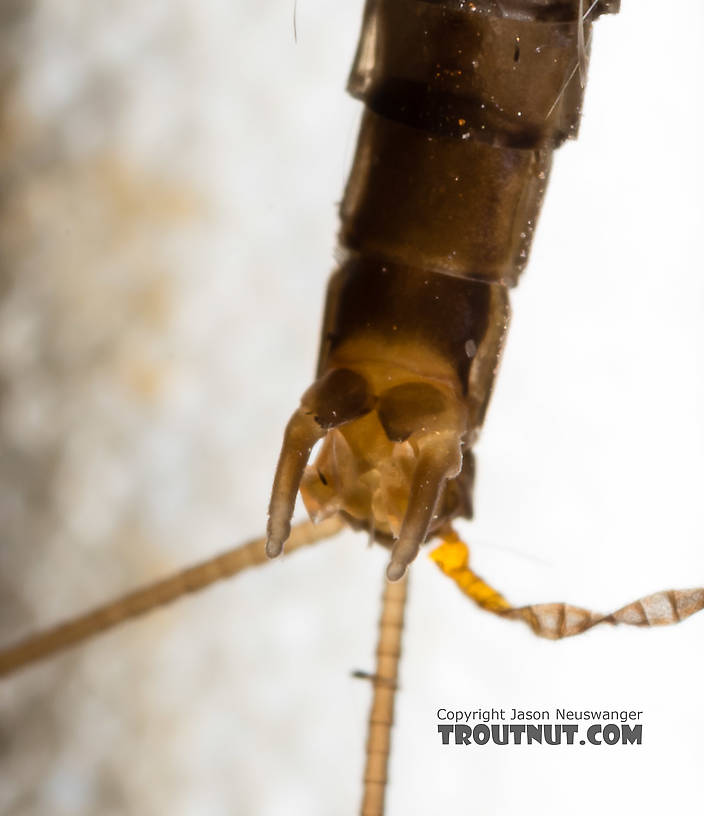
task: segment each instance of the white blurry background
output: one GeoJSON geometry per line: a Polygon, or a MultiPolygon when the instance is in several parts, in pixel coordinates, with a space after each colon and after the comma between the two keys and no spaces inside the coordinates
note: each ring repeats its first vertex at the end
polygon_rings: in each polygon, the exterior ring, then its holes
{"type": "MultiPolygon", "coordinates": [[[[354,147],[360,107],[343,93],[361,18],[361,4],[298,0],[296,45],[292,2],[196,0],[35,3],[4,3],[0,14],[0,634],[3,643],[261,532],[283,424],[312,378],[325,282],[331,270],[338,202],[354,147]]],[[[596,25],[581,137],[559,151],[528,270],[513,297],[514,319],[498,385],[479,448],[475,523],[461,527],[473,547],[475,568],[517,603],[562,600],[607,611],[652,591],[704,583],[702,486],[704,465],[702,203],[700,34],[704,11],[699,0],[624,2],[622,13],[596,25]]],[[[357,812],[369,687],[348,673],[372,668],[384,552],[348,535],[247,574],[0,683],[0,814],[36,816],[87,814],[308,816],[357,812]]],[[[686,807],[700,797],[702,619],[660,630],[602,629],[563,643],[540,642],[525,629],[473,609],[422,554],[413,566],[388,803],[389,813],[571,814],[637,812],[643,816],[686,807]],[[436,708],[631,708],[644,710],[644,744],[639,747],[442,747],[436,731],[436,708]]]]}

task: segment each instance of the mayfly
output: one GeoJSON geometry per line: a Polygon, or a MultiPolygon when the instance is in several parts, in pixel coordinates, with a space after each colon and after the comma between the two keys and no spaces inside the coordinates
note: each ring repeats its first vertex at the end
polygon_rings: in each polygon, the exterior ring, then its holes
{"type": "MultiPolygon", "coordinates": [[[[339,690],[339,661],[351,667],[369,662],[361,647],[353,645],[353,627],[361,632],[369,633],[376,615],[377,575],[381,569],[380,553],[362,554],[369,563],[354,568],[364,571],[364,577],[350,572],[356,563],[357,540],[346,550],[333,544],[325,551],[311,552],[305,562],[298,566],[292,560],[291,565],[271,567],[262,575],[251,578],[242,610],[247,611],[257,602],[264,608],[258,616],[256,649],[253,645],[252,673],[259,688],[247,688],[247,698],[253,711],[251,725],[245,717],[239,717],[233,729],[240,729],[239,741],[229,733],[221,745],[230,746],[230,739],[240,746],[237,764],[240,769],[246,768],[249,754],[253,761],[249,771],[234,771],[238,782],[229,792],[228,805],[246,812],[325,813],[354,810],[357,774],[351,763],[358,763],[359,738],[353,725],[363,719],[367,693],[362,684],[351,684],[339,690]],[[335,648],[310,651],[306,649],[308,635],[303,632],[305,622],[308,631],[321,631],[333,603],[343,610],[349,606],[349,617],[337,618],[329,631],[335,648]],[[278,653],[285,660],[268,672],[254,668],[264,655],[269,662],[278,653]],[[350,757],[350,763],[341,761],[339,771],[329,766],[329,756],[350,757]],[[281,641],[285,633],[297,653],[290,652],[286,666],[285,647],[281,641]],[[301,742],[312,752],[297,764],[292,754],[300,755],[301,742]],[[303,677],[296,677],[293,668],[303,664],[307,669],[303,677]],[[323,573],[329,576],[327,588],[317,586],[323,573]],[[306,595],[316,598],[313,606],[306,606],[306,595]],[[275,640],[267,634],[267,626],[280,636],[275,640]],[[335,689],[329,695],[319,694],[319,689],[335,689]],[[292,708],[303,712],[294,721],[292,708]],[[275,726],[280,723],[287,724],[279,733],[275,726]],[[281,750],[278,768],[275,759],[280,746],[281,750]],[[336,558],[340,560],[336,569],[332,562],[336,558]],[[283,633],[278,620],[285,621],[283,633]],[[266,603],[261,597],[262,592],[267,594],[266,603]],[[268,721],[269,726],[262,726],[261,721],[268,721]]],[[[607,702],[610,694],[628,703],[628,677],[638,678],[638,701],[657,700],[656,689],[664,684],[657,668],[644,659],[654,648],[623,633],[631,650],[632,672],[617,680],[608,672],[593,671],[592,662],[607,667],[617,665],[623,671],[622,647],[602,638],[599,643],[561,644],[560,658],[550,657],[540,645],[524,646],[524,638],[491,619],[479,621],[449,594],[444,585],[434,583],[417,568],[414,575],[416,597],[421,604],[411,625],[413,634],[418,634],[417,647],[409,639],[410,653],[406,664],[404,690],[408,702],[397,738],[397,763],[395,772],[392,805],[402,812],[429,812],[443,809],[439,802],[445,795],[448,808],[459,801],[459,788],[468,771],[463,757],[443,755],[442,765],[431,747],[428,751],[422,777],[411,779],[403,768],[412,767],[409,755],[414,751],[427,749],[432,737],[427,730],[434,731],[433,710],[445,702],[445,697],[492,700],[492,685],[503,686],[503,693],[520,694],[532,704],[542,708],[541,701],[553,699],[565,684],[571,695],[589,705],[595,696],[607,702]],[[521,685],[513,684],[506,659],[508,651],[519,666],[530,667],[531,677],[527,678],[523,668],[521,685]],[[571,666],[569,671],[559,667],[564,658],[565,650],[569,651],[571,666]],[[414,689],[428,689],[420,698],[414,689]],[[430,665],[424,662],[428,655],[434,659],[430,665]],[[536,652],[544,664],[536,665],[536,652]],[[424,634],[430,642],[421,646],[424,634]],[[643,650],[643,660],[639,660],[639,648],[643,650]],[[609,685],[600,679],[604,674],[609,685]],[[475,624],[481,631],[473,631],[475,624]]],[[[540,391],[545,397],[537,399],[534,404],[547,403],[547,389],[525,384],[517,404],[521,404],[520,416],[510,417],[505,405],[512,398],[498,395],[492,407],[493,430],[495,434],[503,433],[499,422],[514,428],[515,438],[509,434],[504,445],[498,445],[499,454],[492,457],[486,448],[480,460],[479,490],[483,480],[493,487],[501,500],[497,505],[498,511],[492,513],[492,502],[478,496],[477,501],[481,510],[472,537],[479,541],[496,542],[546,553],[540,532],[528,532],[537,514],[551,516],[553,537],[559,538],[561,546],[570,551],[570,561],[574,550],[582,553],[580,563],[585,576],[585,585],[568,587],[569,595],[592,599],[598,583],[604,586],[613,581],[613,592],[596,605],[611,608],[624,599],[622,558],[639,556],[641,547],[627,547],[634,536],[634,513],[626,513],[628,524],[609,532],[607,542],[600,541],[594,531],[605,528],[604,513],[592,512],[601,519],[600,525],[590,527],[585,515],[598,504],[600,490],[588,481],[579,483],[575,474],[569,481],[583,486],[573,497],[556,494],[555,473],[560,472],[563,460],[551,459],[552,455],[547,453],[551,439],[577,440],[580,460],[587,465],[593,452],[583,448],[596,446],[593,413],[604,400],[604,383],[588,392],[590,409],[576,414],[583,428],[576,433],[574,416],[567,422],[568,409],[549,411],[550,421],[528,413],[532,392],[540,391]],[[527,426],[532,437],[541,437],[532,457],[521,460],[518,451],[523,443],[532,443],[532,439],[524,440],[527,426]],[[543,483],[539,479],[544,466],[541,457],[547,457],[553,465],[543,483]],[[530,497],[515,505],[522,490],[530,490],[530,497]],[[517,525],[513,528],[507,523],[507,506],[517,525]],[[590,432],[590,446],[584,446],[584,427],[590,432]],[[521,484],[512,490],[514,479],[521,484]],[[593,570],[592,563],[600,564],[593,570]],[[549,489],[550,494],[540,492],[549,489]]],[[[580,276],[579,265],[584,260],[573,256],[590,251],[589,243],[602,246],[606,206],[598,196],[591,198],[585,187],[586,181],[575,182],[577,175],[571,172],[571,178],[562,187],[572,185],[570,200],[581,199],[587,204],[587,211],[579,210],[577,201],[566,209],[563,225],[554,241],[578,268],[564,269],[553,281],[561,296],[549,302],[523,303],[517,308],[503,373],[504,380],[512,376],[506,369],[519,354],[519,345],[523,345],[516,321],[526,319],[520,313],[530,310],[542,320],[550,313],[551,330],[532,344],[536,358],[549,349],[557,334],[563,342],[568,333],[563,321],[559,330],[552,323],[564,319],[565,306],[582,280],[594,280],[595,268],[602,274],[606,265],[604,259],[592,261],[592,268],[580,276]]],[[[522,596],[527,600],[558,595],[552,586],[540,585],[540,570],[530,564],[518,570],[520,579],[502,579],[502,588],[513,580],[512,597],[522,596]]],[[[604,311],[597,320],[585,318],[581,329],[591,337],[584,351],[584,368],[592,373],[588,358],[595,350],[602,363],[611,364],[611,358],[602,338],[604,311]]],[[[644,574],[637,584],[653,589],[663,585],[686,585],[692,581],[689,576],[675,576],[664,582],[659,574],[665,558],[659,549],[652,557],[654,570],[647,577],[640,556],[637,561],[644,574]]],[[[662,664],[682,667],[681,658],[676,655],[677,643],[685,644],[687,635],[669,633],[670,646],[661,638],[657,640],[662,664]]],[[[492,774],[500,778],[499,761],[473,758],[476,776],[492,774]]],[[[663,349],[662,336],[654,337],[651,332],[644,332],[650,359],[659,360],[663,349]]],[[[561,368],[560,377],[565,382],[572,376],[574,362],[564,350],[564,357],[550,357],[561,368]]],[[[678,679],[678,692],[684,700],[695,700],[694,692],[688,695],[687,674],[682,668],[683,678],[678,679]]],[[[515,768],[516,790],[521,789],[524,803],[529,782],[521,785],[521,775],[529,773],[525,768],[515,768]]],[[[652,451],[654,434],[651,428],[643,449],[648,465],[653,466],[652,451]]],[[[514,812],[517,806],[508,790],[501,788],[505,812],[514,812]]],[[[228,649],[234,654],[247,655],[247,641],[245,637],[241,644],[230,643],[228,649]]],[[[501,567],[501,555],[492,557],[488,550],[489,565],[481,571],[490,574],[493,567],[501,567]]],[[[222,708],[231,710],[233,703],[224,692],[214,695],[222,708]]],[[[611,68],[612,81],[625,62],[634,65],[643,60],[633,57],[630,62],[625,58],[611,68]]],[[[544,275],[543,265],[534,255],[531,276],[544,275]]],[[[171,767],[190,768],[194,763],[192,755],[190,761],[172,759],[171,767]]],[[[284,387],[278,385],[275,389],[267,385],[267,393],[278,401],[284,387]]],[[[608,287],[614,301],[618,302],[616,285],[610,272],[608,287]]],[[[680,546],[676,532],[668,528],[668,545],[680,546]]],[[[479,797],[496,798],[496,786],[492,784],[479,797]]],[[[550,559],[560,559],[565,556],[557,548],[548,551],[550,559]]],[[[632,87],[643,80],[643,68],[633,76],[632,87]]],[[[608,369],[615,380],[624,373],[616,366],[608,369]]],[[[587,287],[581,283],[579,298],[590,299],[587,287]]],[[[534,359],[530,363],[531,377],[540,376],[533,371],[542,360],[534,359]]],[[[235,630],[243,621],[239,619],[232,623],[231,639],[237,637],[235,630]]],[[[290,314],[278,318],[285,325],[293,326],[290,314]]],[[[588,148],[582,143],[580,147],[580,161],[590,162],[583,154],[588,148]]],[[[304,350],[309,359],[313,357],[312,339],[304,350]]],[[[299,37],[305,42],[303,20],[299,18],[299,37]]],[[[317,298],[306,291],[311,311],[317,298]]],[[[628,288],[623,303],[638,288],[633,285],[628,288]]],[[[256,462],[263,457],[253,452],[247,461],[256,462]]],[[[662,371],[663,365],[655,362],[659,376],[667,376],[662,371]]],[[[627,490],[622,486],[619,491],[625,504],[627,490]]],[[[231,773],[231,766],[221,766],[223,775],[231,773]]],[[[266,341],[271,349],[278,341],[276,337],[266,341]]],[[[608,131],[607,144],[614,141],[611,127],[608,131]]],[[[262,436],[271,433],[272,424],[270,420],[262,436]]],[[[592,76],[590,90],[593,96],[597,94],[592,76]]],[[[286,410],[285,400],[281,400],[281,418],[286,410]]],[[[266,328],[271,324],[273,315],[267,313],[266,328]]],[[[225,675],[232,676],[232,667],[225,666],[225,675]]],[[[617,319],[622,319],[622,307],[616,310],[617,319]]],[[[585,762],[580,758],[580,773],[584,772],[585,762]]],[[[606,467],[614,468],[615,454],[606,467]]],[[[521,287],[534,286],[528,278],[521,287]]],[[[552,184],[561,183],[557,172],[552,184]]],[[[697,498],[692,497],[691,506],[697,507],[697,498]]],[[[658,19],[654,10],[650,10],[651,19],[658,19]]],[[[516,561],[509,561],[511,568],[516,571],[516,561]]],[[[288,374],[292,393],[294,378],[288,374]]],[[[174,813],[178,807],[171,804],[168,809],[174,813]]],[[[639,13],[649,17],[645,6],[639,13]]],[[[550,812],[543,799],[543,812],[550,812]]],[[[603,195],[604,181],[598,187],[603,195]]],[[[247,429],[247,436],[253,436],[253,430],[247,429]]],[[[630,276],[633,283],[637,283],[637,276],[630,276]]],[[[142,812],[150,810],[148,805],[141,808],[142,812]]],[[[622,228],[619,222],[612,231],[622,228]]],[[[555,813],[558,804],[555,791],[555,813]]],[[[311,323],[318,318],[311,314],[311,323]]],[[[568,785],[564,778],[559,784],[568,785]]],[[[555,374],[553,368],[546,376],[555,374]]],[[[600,280],[602,293],[605,284],[600,280]]],[[[543,216],[543,230],[547,216],[543,216]]],[[[199,701],[197,707],[206,705],[199,701]]],[[[600,305],[594,300],[592,306],[600,305]]]]}

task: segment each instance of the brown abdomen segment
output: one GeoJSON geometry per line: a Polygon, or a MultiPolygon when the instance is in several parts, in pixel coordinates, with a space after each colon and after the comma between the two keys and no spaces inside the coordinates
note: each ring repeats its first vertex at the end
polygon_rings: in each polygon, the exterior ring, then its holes
{"type": "Polygon", "coordinates": [[[618,11],[618,0],[597,0],[582,17],[582,0],[368,0],[349,90],[366,105],[352,170],[341,206],[341,263],[328,288],[317,377],[288,427],[270,508],[270,554],[280,552],[300,480],[306,505],[314,518],[341,511],[357,526],[367,527],[380,541],[394,542],[388,577],[399,578],[425,539],[455,515],[471,515],[472,446],[483,420],[498,364],[509,315],[507,292],[524,269],[548,177],[553,149],[577,133],[592,20],[599,14],[618,11]],[[302,472],[312,444],[326,437],[315,466],[302,472]]]}

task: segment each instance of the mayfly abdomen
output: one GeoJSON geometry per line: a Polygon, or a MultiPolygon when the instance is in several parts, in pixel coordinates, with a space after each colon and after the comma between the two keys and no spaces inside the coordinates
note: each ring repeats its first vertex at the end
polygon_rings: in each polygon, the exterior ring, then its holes
{"type": "Polygon", "coordinates": [[[509,314],[507,291],[524,268],[548,177],[553,150],[578,131],[584,76],[579,68],[589,46],[593,18],[618,10],[618,2],[598,0],[584,12],[582,0],[567,2],[439,2],[424,0],[368,0],[360,43],[348,87],[366,106],[354,162],[341,207],[341,262],[328,287],[317,379],[289,424],[278,467],[270,509],[268,553],[273,556],[283,548],[298,487],[314,519],[341,512],[353,526],[367,528],[380,542],[393,543],[388,578],[399,579],[425,539],[457,516],[471,517],[472,445],[482,424],[498,364],[509,314]],[[312,447],[322,437],[325,441],[315,465],[303,472],[312,447]]]}

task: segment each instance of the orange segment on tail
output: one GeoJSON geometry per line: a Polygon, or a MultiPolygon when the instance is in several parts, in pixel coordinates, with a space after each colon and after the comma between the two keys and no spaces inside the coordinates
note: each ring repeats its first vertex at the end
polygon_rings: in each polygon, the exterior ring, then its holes
{"type": "Polygon", "coordinates": [[[522,621],[528,625],[537,636],[555,640],[580,634],[599,624],[624,624],[644,627],[677,623],[704,608],[704,588],[658,592],[639,599],[609,614],[604,615],[564,603],[535,604],[521,607],[514,607],[500,594],[469,568],[469,550],[452,529],[446,529],[441,536],[443,542],[430,553],[430,557],[439,567],[443,573],[452,579],[462,592],[484,609],[505,618],[522,621]]]}
{"type": "Polygon", "coordinates": [[[466,544],[460,540],[453,529],[442,536],[443,542],[430,553],[430,557],[440,568],[445,574],[453,580],[463,593],[469,597],[482,608],[497,613],[511,609],[511,605],[503,596],[469,568],[469,550],[466,544]]]}

